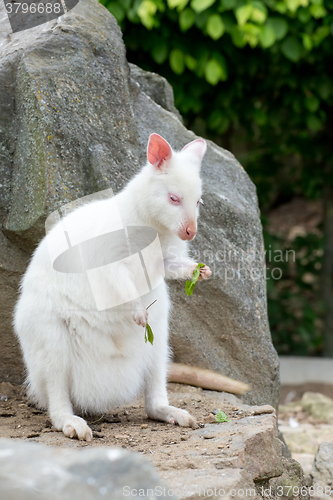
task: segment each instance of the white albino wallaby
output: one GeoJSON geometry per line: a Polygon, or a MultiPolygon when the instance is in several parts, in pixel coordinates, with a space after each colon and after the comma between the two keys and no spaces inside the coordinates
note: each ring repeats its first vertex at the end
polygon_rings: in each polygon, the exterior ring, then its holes
{"type": "MultiPolygon", "coordinates": [[[[164,261],[154,263],[155,279],[161,278],[158,286],[126,304],[119,300],[116,306],[97,310],[86,273],[82,272],[60,272],[53,267],[46,236],[38,246],[22,281],[20,297],[14,314],[14,326],[21,345],[27,370],[27,380],[30,396],[41,407],[48,409],[53,425],[68,437],[91,441],[93,433],[83,418],[74,415],[73,408],[82,414],[104,412],[130,401],[144,389],[146,412],[150,418],[184,426],[196,427],[196,422],[188,412],[169,405],[166,387],[167,365],[169,359],[168,336],[168,319],[170,304],[167,287],[163,277],[178,278],[191,278],[197,263],[187,255],[186,244],[196,236],[201,189],[200,168],[206,149],[206,142],[200,138],[188,144],[179,152],[173,151],[167,141],[157,134],[152,134],[149,139],[147,152],[148,162],[120,193],[113,198],[124,226],[147,226],[157,231],[164,261]],[[155,338],[153,345],[144,342],[144,328],[148,319],[155,338]],[[157,299],[156,303],[147,311],[147,306],[157,299]]],[[[110,221],[106,199],[83,205],[67,215],[49,233],[55,235],[60,226],[68,228],[72,220],[81,221],[83,226],[93,227],[95,234],[109,233],[110,221]]],[[[115,264],[111,275],[102,276],[107,280],[116,303],[117,297],[135,294],[138,280],[136,275],[138,268],[125,260],[115,264]]],[[[98,262],[107,264],[109,248],[105,243],[97,248],[92,246],[91,252],[99,253],[98,262]]],[[[212,273],[206,265],[200,271],[200,279],[206,278],[212,273]]]]}

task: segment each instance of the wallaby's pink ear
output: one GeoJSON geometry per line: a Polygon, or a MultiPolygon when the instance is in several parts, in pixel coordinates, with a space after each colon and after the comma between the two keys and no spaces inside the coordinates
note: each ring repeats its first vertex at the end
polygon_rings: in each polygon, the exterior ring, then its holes
{"type": "Polygon", "coordinates": [[[200,138],[193,141],[186,145],[182,150],[183,152],[185,149],[189,152],[193,153],[201,161],[205,153],[207,148],[207,144],[205,140],[200,138]]]}
{"type": "Polygon", "coordinates": [[[168,142],[159,135],[155,133],[150,135],[148,144],[147,155],[148,161],[157,168],[161,168],[162,164],[166,161],[170,159],[172,155],[172,150],[168,142]]]}

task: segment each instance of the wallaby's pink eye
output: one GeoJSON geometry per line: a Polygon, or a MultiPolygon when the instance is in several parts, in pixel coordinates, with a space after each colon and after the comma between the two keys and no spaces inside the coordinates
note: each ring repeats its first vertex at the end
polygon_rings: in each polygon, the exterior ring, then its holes
{"type": "Polygon", "coordinates": [[[174,204],[178,204],[176,205],[180,204],[180,200],[177,196],[173,194],[169,194],[169,200],[174,204]]]}

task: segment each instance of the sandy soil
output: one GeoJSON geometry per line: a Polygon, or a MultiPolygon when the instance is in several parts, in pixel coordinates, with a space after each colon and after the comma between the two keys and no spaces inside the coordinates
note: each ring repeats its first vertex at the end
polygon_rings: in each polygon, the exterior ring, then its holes
{"type": "MultiPolygon", "coordinates": [[[[214,466],[212,461],[222,452],[217,448],[206,450],[205,441],[199,442],[193,435],[193,430],[150,420],[146,415],[142,398],[105,415],[85,416],[93,432],[94,439],[92,443],[68,439],[53,427],[46,412],[38,409],[29,403],[21,386],[15,386],[8,383],[0,383],[0,437],[33,441],[55,446],[62,446],[78,448],[90,446],[106,446],[127,448],[145,455],[153,462],[160,472],[184,469],[204,469],[214,466]]],[[[310,473],[315,453],[320,442],[333,440],[333,426],[324,421],[320,421],[303,411],[300,401],[279,406],[279,425],[294,458],[301,463],[306,473],[310,473]],[[290,426],[290,417],[297,423],[297,427],[290,426]]],[[[221,401],[221,394],[189,386],[169,383],[168,390],[171,404],[189,411],[197,420],[201,427],[214,422],[214,413],[221,409],[225,412],[230,420],[234,421],[246,416],[237,404],[236,398],[231,395],[224,395],[228,399],[221,401]]]]}
{"type": "MultiPolygon", "coordinates": [[[[29,404],[22,388],[3,382],[0,386],[0,437],[29,440],[55,446],[77,447],[96,446],[120,446],[144,454],[161,470],[168,470],[176,468],[201,468],[203,464],[195,463],[188,458],[191,448],[198,448],[197,443],[191,442],[191,437],[193,430],[151,420],[147,416],[144,409],[143,399],[138,399],[131,404],[117,409],[112,413],[101,415],[85,417],[93,431],[94,438],[92,443],[68,439],[60,432],[53,428],[46,412],[40,410],[29,404]]],[[[214,399],[216,393],[193,387],[176,384],[169,384],[168,391],[171,404],[187,410],[194,416],[202,427],[208,422],[212,421],[212,412],[222,409],[231,420],[236,420],[245,416],[233,402],[221,402],[218,398],[214,399]]]]}

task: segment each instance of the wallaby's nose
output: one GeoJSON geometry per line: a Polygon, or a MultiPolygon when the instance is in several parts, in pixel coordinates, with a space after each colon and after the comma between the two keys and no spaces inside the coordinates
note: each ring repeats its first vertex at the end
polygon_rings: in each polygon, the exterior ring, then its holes
{"type": "Polygon", "coordinates": [[[188,240],[192,240],[195,236],[197,232],[196,230],[192,230],[194,229],[190,227],[187,227],[186,230],[186,237],[188,240]]]}

